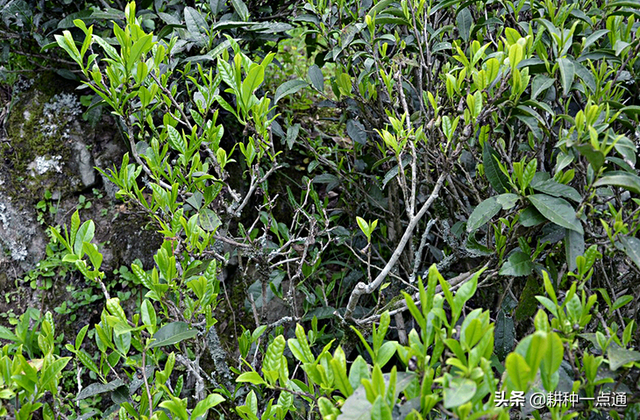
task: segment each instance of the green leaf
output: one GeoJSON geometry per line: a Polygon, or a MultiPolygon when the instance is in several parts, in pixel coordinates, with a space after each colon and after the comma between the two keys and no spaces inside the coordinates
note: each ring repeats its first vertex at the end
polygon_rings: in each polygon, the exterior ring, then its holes
{"type": "Polygon", "coordinates": [[[380,367],[384,367],[388,363],[391,358],[395,354],[397,346],[395,341],[386,341],[380,348],[377,353],[376,358],[376,362],[380,367]]]}
{"type": "Polygon", "coordinates": [[[75,237],[74,244],[74,254],[80,257],[83,255],[83,246],[84,242],[89,242],[93,239],[95,230],[95,226],[93,220],[88,220],[83,223],[78,230],[75,237]]]}
{"type": "Polygon", "coordinates": [[[484,270],[484,268],[475,273],[469,280],[462,284],[455,294],[454,299],[455,304],[458,308],[462,308],[465,304],[475,293],[477,289],[478,279],[484,270]]]}
{"type": "Polygon", "coordinates": [[[513,352],[508,355],[506,359],[505,364],[509,379],[517,391],[526,391],[527,389],[531,374],[531,370],[524,359],[520,354],[513,352]]]}
{"type": "Polygon", "coordinates": [[[236,380],[236,382],[246,382],[251,383],[255,385],[266,385],[266,383],[259,374],[258,372],[253,371],[251,372],[247,372],[240,374],[236,380]]]}
{"type": "Polygon", "coordinates": [[[89,327],[89,324],[87,324],[79,331],[77,336],[75,340],[75,348],[77,351],[80,347],[85,337],[89,327]]]}
{"type": "Polygon", "coordinates": [[[103,258],[102,254],[98,250],[96,245],[92,243],[88,242],[84,242],[83,247],[83,252],[88,255],[93,266],[93,270],[98,270],[102,264],[103,258]]]}
{"type": "Polygon", "coordinates": [[[607,348],[607,354],[609,365],[610,370],[614,371],[624,365],[628,363],[640,361],[640,352],[619,347],[617,344],[613,343],[607,348]]]}
{"type": "Polygon", "coordinates": [[[180,133],[172,126],[168,126],[167,129],[168,137],[167,135],[167,140],[169,144],[173,149],[178,151],[183,154],[185,153],[187,146],[186,142],[180,133]]]}
{"type": "Polygon", "coordinates": [[[251,96],[256,89],[261,85],[264,80],[264,66],[254,64],[249,71],[246,78],[242,83],[242,96],[244,103],[248,106],[251,96]]]}
{"type": "Polygon", "coordinates": [[[249,19],[249,12],[247,7],[245,3],[241,0],[231,0],[234,9],[242,21],[247,22],[249,19]]]}
{"type": "Polygon", "coordinates": [[[472,399],[476,392],[477,388],[477,384],[473,381],[469,379],[461,379],[459,382],[455,381],[451,381],[448,387],[444,389],[444,407],[449,409],[457,407],[464,404],[472,399]]]}
{"type": "Polygon", "coordinates": [[[614,311],[626,305],[635,299],[630,295],[625,295],[620,297],[619,297],[613,304],[610,309],[610,311],[614,311]]]}
{"type": "Polygon", "coordinates": [[[191,419],[194,420],[198,419],[200,417],[205,415],[209,409],[225,401],[224,397],[218,394],[210,394],[203,400],[198,403],[192,412],[191,419]]]}
{"type": "Polygon", "coordinates": [[[357,215],[356,220],[358,225],[363,233],[369,238],[371,234],[370,228],[368,223],[362,218],[358,216],[357,215]]]}
{"type": "Polygon", "coordinates": [[[187,323],[179,321],[165,325],[156,332],[153,337],[156,340],[150,344],[149,348],[154,348],[176,344],[184,340],[197,336],[198,331],[194,329],[190,329],[187,323]]]}
{"type": "Polygon", "coordinates": [[[625,252],[631,261],[635,263],[638,268],[640,268],[640,240],[634,237],[625,236],[620,234],[618,238],[623,247],[625,252]]]}
{"type": "Polygon", "coordinates": [[[152,304],[149,300],[145,299],[141,306],[141,310],[142,322],[146,325],[152,328],[149,328],[154,331],[156,326],[157,321],[157,317],[155,309],[152,304]]]}
{"type": "Polygon", "coordinates": [[[84,366],[88,368],[90,370],[96,373],[100,372],[98,367],[93,360],[90,355],[88,355],[84,349],[81,349],[77,351],[76,356],[84,366]]]}
{"type": "Polygon", "coordinates": [[[467,232],[473,232],[488,222],[502,209],[502,205],[497,202],[496,197],[490,197],[477,205],[469,217],[467,224],[467,232]]]}
{"type": "Polygon", "coordinates": [[[391,409],[385,401],[381,395],[378,395],[373,404],[371,411],[371,420],[392,420],[392,416],[391,409]]]}
{"type": "Polygon", "coordinates": [[[370,377],[370,373],[368,365],[362,356],[358,356],[351,366],[349,373],[349,381],[353,389],[355,389],[359,387],[362,379],[367,379],[370,377]]]}
{"type": "Polygon", "coordinates": [[[152,48],[153,44],[153,34],[147,34],[136,41],[131,48],[130,54],[127,61],[127,66],[128,70],[132,70],[136,61],[140,60],[143,54],[148,52],[152,48]]]}
{"type": "Polygon", "coordinates": [[[584,235],[584,232],[580,222],[577,218],[573,208],[565,199],[553,197],[543,194],[534,194],[527,197],[533,206],[548,220],[558,225],[577,232],[584,235]]]}
{"type": "Polygon", "coordinates": [[[545,388],[548,392],[554,391],[557,384],[557,379],[553,379],[553,377],[560,367],[563,358],[564,350],[562,341],[557,333],[553,332],[548,335],[547,345],[547,349],[542,360],[540,369],[542,382],[545,388]]]}
{"type": "Polygon", "coordinates": [[[461,342],[463,339],[469,349],[479,342],[486,332],[482,328],[482,324],[480,320],[476,318],[471,321],[466,327],[463,334],[461,334],[461,342]]]}
{"type": "Polygon", "coordinates": [[[640,194],[640,177],[634,174],[626,172],[620,171],[611,171],[613,172],[608,172],[597,180],[593,185],[596,187],[610,185],[624,188],[630,191],[635,193],[640,194]]]}
{"type": "Polygon", "coordinates": [[[40,388],[48,390],[53,394],[57,394],[57,380],[61,377],[60,373],[66,366],[71,359],[71,357],[64,357],[56,360],[47,367],[42,375],[40,379],[40,388]],[[54,387],[50,387],[51,384],[54,387]]]}
{"type": "Polygon", "coordinates": [[[570,90],[574,80],[575,76],[575,67],[572,61],[567,58],[561,58],[557,61],[559,66],[561,79],[561,83],[563,88],[563,96],[566,97],[570,90]]]}
{"type": "Polygon", "coordinates": [[[222,223],[219,218],[215,212],[207,208],[200,210],[198,215],[199,219],[200,226],[206,231],[211,232],[218,230],[217,229],[222,223]]]}
{"type": "Polygon", "coordinates": [[[293,94],[304,88],[308,86],[308,83],[302,80],[298,79],[293,79],[295,80],[290,80],[285,82],[279,86],[276,90],[274,97],[274,104],[278,102],[282,98],[289,95],[293,94]]]}
{"type": "Polygon", "coordinates": [[[310,80],[313,87],[320,92],[324,92],[324,77],[322,71],[318,65],[314,64],[309,68],[308,73],[309,80],[310,80]]]}
{"type": "Polygon", "coordinates": [[[508,261],[505,262],[499,272],[500,275],[511,276],[526,276],[530,274],[533,268],[533,264],[531,260],[529,255],[521,251],[516,251],[510,255],[508,261]]]}
{"type": "Polygon", "coordinates": [[[335,384],[339,391],[346,397],[348,397],[353,394],[353,389],[350,383],[346,373],[346,361],[344,353],[342,349],[338,347],[335,352],[334,357],[330,362],[333,373],[335,384]]]}
{"type": "Polygon", "coordinates": [[[547,333],[542,331],[536,331],[534,334],[530,335],[530,342],[527,351],[525,361],[526,359],[527,364],[532,371],[533,372],[537,372],[542,361],[547,348],[547,333]]]}
{"type": "Polygon", "coordinates": [[[266,355],[265,355],[262,368],[264,376],[270,383],[274,383],[278,378],[282,360],[282,356],[286,342],[283,336],[279,335],[269,344],[266,355]]]}
{"type": "Polygon", "coordinates": [[[73,214],[71,220],[71,226],[70,230],[69,235],[72,240],[76,238],[75,237],[80,226],[80,223],[79,212],[77,209],[73,214]]]}
{"type": "Polygon", "coordinates": [[[485,141],[483,149],[483,164],[486,177],[496,192],[500,194],[511,191],[508,179],[500,169],[497,160],[498,156],[494,149],[485,141]]]}

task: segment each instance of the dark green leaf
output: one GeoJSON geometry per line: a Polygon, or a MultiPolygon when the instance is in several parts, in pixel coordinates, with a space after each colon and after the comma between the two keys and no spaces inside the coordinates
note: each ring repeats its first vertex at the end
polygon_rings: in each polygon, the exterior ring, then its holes
{"type": "Polygon", "coordinates": [[[185,153],[187,145],[186,142],[180,133],[172,126],[167,126],[167,140],[169,144],[173,149],[178,151],[181,153],[185,153]]]}
{"type": "Polygon", "coordinates": [[[471,13],[467,7],[459,11],[456,20],[458,31],[462,39],[466,42],[469,40],[470,31],[473,24],[473,17],[471,13]]]}
{"type": "Polygon", "coordinates": [[[536,210],[536,208],[532,206],[529,206],[520,213],[520,217],[519,221],[522,226],[527,227],[532,227],[540,224],[546,221],[546,218],[536,210]]]}
{"type": "Polygon", "coordinates": [[[359,385],[351,396],[346,399],[341,409],[341,413],[338,420],[370,420],[371,416],[372,404],[366,399],[366,392],[363,386],[359,385]]]}
{"type": "Polygon", "coordinates": [[[500,275],[511,276],[526,276],[530,274],[533,268],[533,264],[531,260],[529,255],[521,251],[516,251],[510,255],[509,259],[503,265],[499,272],[500,275]]]}
{"type": "Polygon", "coordinates": [[[242,21],[246,21],[245,22],[249,20],[249,12],[247,7],[245,3],[241,0],[231,0],[234,9],[242,21]]]}
{"type": "Polygon", "coordinates": [[[165,325],[156,332],[153,337],[155,340],[148,348],[152,348],[176,344],[184,340],[195,337],[198,333],[198,331],[194,329],[189,329],[189,325],[184,322],[178,321],[165,325]]]}
{"type": "Polygon", "coordinates": [[[511,190],[507,177],[501,172],[497,161],[498,155],[486,141],[483,148],[483,164],[486,177],[496,192],[500,194],[507,192],[511,190]]]}
{"type": "Polygon", "coordinates": [[[574,63],[576,71],[576,74],[593,93],[597,88],[595,79],[593,73],[580,63],[574,63]]]}
{"type": "Polygon", "coordinates": [[[350,138],[361,145],[365,145],[367,140],[367,135],[364,126],[359,122],[350,118],[347,122],[347,132],[350,138]]]}
{"type": "Polygon", "coordinates": [[[125,384],[121,379],[117,379],[113,381],[106,384],[98,383],[94,383],[87,386],[82,389],[77,395],[76,400],[81,400],[98,394],[112,391],[125,384]]]}
{"type": "Polygon", "coordinates": [[[293,79],[295,80],[290,80],[285,82],[279,86],[276,90],[274,97],[274,104],[278,102],[282,97],[293,94],[299,91],[299,90],[308,86],[308,83],[302,80],[298,79],[293,79]]]}
{"type": "Polygon", "coordinates": [[[607,355],[609,360],[609,366],[610,370],[614,371],[624,365],[628,363],[640,361],[640,352],[619,347],[619,346],[613,343],[607,348],[607,355]]]}
{"type": "MultiPolygon", "coordinates": [[[[382,188],[384,189],[388,183],[390,181],[396,177],[399,173],[399,169],[398,165],[396,165],[386,173],[383,179],[383,183],[382,188]]],[[[409,155],[404,157],[401,161],[402,166],[403,170],[410,162],[411,158],[409,155]]]]}
{"type": "Polygon", "coordinates": [[[483,201],[473,210],[467,222],[467,232],[471,232],[476,230],[492,219],[502,208],[502,207],[497,201],[495,197],[491,197],[483,201]]]}
{"type": "Polygon", "coordinates": [[[574,146],[579,152],[582,155],[586,158],[596,172],[600,170],[600,169],[604,163],[605,157],[603,152],[595,149],[591,144],[583,144],[574,146]]]}
{"type": "Polygon", "coordinates": [[[578,256],[583,255],[585,250],[584,235],[572,230],[567,229],[565,239],[565,251],[567,263],[569,271],[573,271],[577,269],[576,259],[578,256]]]}
{"type": "Polygon", "coordinates": [[[322,71],[318,65],[314,64],[309,68],[308,73],[309,79],[313,87],[320,92],[324,92],[324,79],[322,71]]]}
{"type": "Polygon", "coordinates": [[[625,136],[621,136],[615,144],[614,149],[615,147],[616,151],[622,155],[624,159],[630,166],[635,167],[637,158],[636,151],[636,146],[632,140],[625,136]]]}
{"type": "Polygon", "coordinates": [[[505,193],[499,195],[495,197],[497,203],[501,205],[503,210],[508,210],[514,207],[518,201],[519,197],[517,194],[509,193],[505,193]]]}
{"type": "Polygon", "coordinates": [[[635,263],[638,268],[640,268],[640,240],[634,237],[619,235],[619,240],[623,246],[625,252],[631,261],[635,263]]]}
{"type": "Polygon", "coordinates": [[[573,63],[570,59],[562,57],[558,59],[558,63],[560,70],[561,82],[563,89],[563,96],[567,96],[572,86],[575,75],[575,67],[573,63]]]}
{"type": "Polygon", "coordinates": [[[515,330],[513,318],[506,316],[503,310],[500,310],[497,315],[495,329],[495,342],[494,347],[496,355],[502,360],[512,351],[515,341],[515,330]]]}
{"type": "Polygon", "coordinates": [[[549,180],[538,182],[532,182],[531,186],[536,190],[552,196],[557,197],[567,198],[575,202],[579,202],[583,199],[576,189],[567,185],[558,182],[552,179],[547,179],[549,180]]]}
{"type": "Polygon", "coordinates": [[[531,95],[531,99],[534,100],[538,97],[537,96],[547,89],[552,86],[555,80],[544,75],[539,75],[535,76],[532,82],[531,95]]]}
{"type": "Polygon", "coordinates": [[[534,194],[527,197],[536,209],[548,220],[558,225],[577,232],[584,235],[584,233],[582,226],[579,220],[577,219],[575,211],[571,205],[564,199],[542,194],[534,194]]]}
{"type": "Polygon", "coordinates": [[[187,6],[184,10],[184,17],[187,28],[187,30],[192,34],[190,35],[198,38],[203,37],[209,27],[204,19],[197,10],[191,7],[187,6]]]}
{"type": "Polygon", "coordinates": [[[640,0],[615,0],[615,1],[604,3],[604,7],[608,8],[621,7],[626,7],[634,9],[640,9],[640,0]]]}
{"type": "Polygon", "coordinates": [[[635,193],[640,194],[640,177],[634,174],[620,171],[611,171],[613,172],[608,172],[603,176],[598,179],[594,184],[595,187],[610,185],[624,188],[630,191],[635,193]]]}

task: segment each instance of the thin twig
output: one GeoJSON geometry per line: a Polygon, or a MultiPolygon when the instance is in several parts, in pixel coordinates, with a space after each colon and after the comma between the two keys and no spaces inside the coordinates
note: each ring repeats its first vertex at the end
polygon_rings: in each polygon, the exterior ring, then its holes
{"type": "Polygon", "coordinates": [[[396,249],[382,271],[378,275],[374,281],[368,284],[361,282],[357,284],[352,292],[348,302],[344,318],[351,321],[353,313],[361,295],[366,294],[370,294],[379,287],[384,280],[395,265],[408,242],[411,238],[414,230],[419,221],[431,206],[437,197],[443,185],[448,172],[441,173],[437,181],[431,194],[420,210],[410,221],[396,249]]]}

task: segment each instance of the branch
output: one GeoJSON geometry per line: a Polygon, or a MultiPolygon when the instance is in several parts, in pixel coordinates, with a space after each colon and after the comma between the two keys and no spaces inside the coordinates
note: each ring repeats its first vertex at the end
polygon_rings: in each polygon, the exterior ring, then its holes
{"type": "Polygon", "coordinates": [[[345,319],[353,320],[352,315],[361,295],[366,294],[370,294],[377,289],[390,272],[398,260],[406,245],[412,237],[413,231],[419,221],[424,215],[438,196],[448,172],[444,171],[439,177],[432,192],[417,214],[411,219],[396,249],[382,271],[378,275],[374,281],[368,284],[361,282],[357,284],[352,292],[348,302],[345,314],[345,319]]]}
{"type": "Polygon", "coordinates": [[[234,215],[237,217],[239,217],[243,208],[247,205],[251,197],[255,191],[259,184],[263,183],[274,171],[282,167],[282,165],[275,165],[269,169],[265,175],[259,178],[252,176],[250,187],[248,192],[242,201],[237,208],[233,209],[234,215]]]}
{"type": "MultiPolygon", "coordinates": [[[[387,306],[377,314],[358,320],[357,319],[357,324],[361,326],[367,325],[376,322],[380,319],[380,313],[389,309],[389,315],[394,316],[400,314],[408,309],[405,299],[403,299],[398,301],[391,307],[387,306]]],[[[464,272],[446,281],[450,286],[450,291],[454,291],[473,278],[477,274],[469,272],[464,272]]],[[[419,291],[410,296],[411,298],[417,306],[420,306],[420,293],[419,291]]],[[[435,291],[435,295],[442,295],[442,288],[440,284],[437,284],[435,291]]],[[[481,270],[486,269],[489,265],[488,263],[479,269],[481,270]]],[[[491,276],[491,272],[484,272],[487,276],[491,276]]]]}

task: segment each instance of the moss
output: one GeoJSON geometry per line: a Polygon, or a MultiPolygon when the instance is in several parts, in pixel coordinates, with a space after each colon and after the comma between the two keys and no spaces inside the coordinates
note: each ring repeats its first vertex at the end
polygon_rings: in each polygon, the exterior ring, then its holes
{"type": "Polygon", "coordinates": [[[54,187],[60,191],[71,189],[70,179],[74,176],[67,169],[60,173],[49,171],[39,174],[31,170],[29,166],[38,156],[45,157],[60,156],[61,161],[67,161],[71,157],[72,151],[65,139],[73,120],[73,113],[56,110],[55,103],[51,103],[60,92],[61,82],[52,73],[44,73],[25,91],[16,94],[12,100],[9,116],[5,125],[10,143],[4,143],[0,151],[0,157],[9,169],[9,179],[0,188],[0,192],[13,197],[16,202],[33,203],[41,198],[45,189],[54,187]]]}
{"type": "Polygon", "coordinates": [[[529,276],[520,297],[518,305],[516,309],[515,316],[516,321],[519,322],[530,319],[536,312],[538,307],[538,302],[535,296],[542,294],[542,287],[538,280],[534,276],[529,276]]]}

